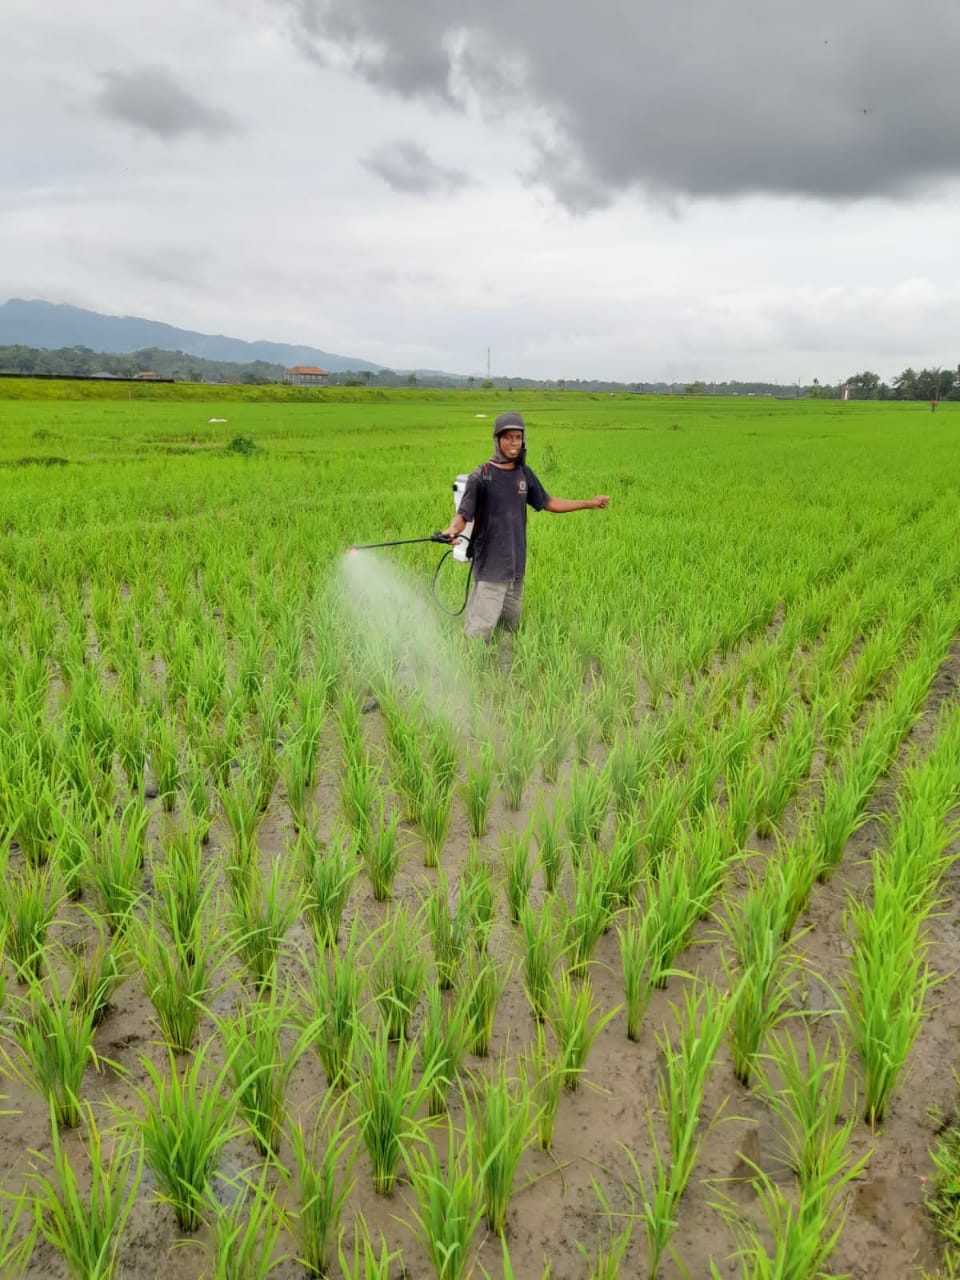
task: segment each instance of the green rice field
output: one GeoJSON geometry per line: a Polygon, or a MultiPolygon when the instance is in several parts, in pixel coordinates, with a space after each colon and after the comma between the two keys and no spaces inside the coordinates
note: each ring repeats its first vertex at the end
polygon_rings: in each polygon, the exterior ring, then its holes
{"type": "Polygon", "coordinates": [[[265,1277],[564,1280],[957,1276],[960,1272],[960,920],[960,406],[528,393],[304,392],[137,386],[100,389],[1,381],[0,431],[0,1277],[256,1280],[265,1277]],[[531,515],[522,628],[485,648],[461,635],[465,571],[431,544],[347,554],[352,545],[427,536],[451,521],[453,479],[490,456],[493,417],[508,406],[525,413],[530,464],[552,496],[611,495],[608,510],[531,515]]]}

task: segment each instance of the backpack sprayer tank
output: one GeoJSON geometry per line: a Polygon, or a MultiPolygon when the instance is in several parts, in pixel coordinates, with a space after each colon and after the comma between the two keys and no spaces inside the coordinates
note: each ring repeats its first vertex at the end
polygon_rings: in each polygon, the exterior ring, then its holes
{"type": "MultiPolygon", "coordinates": [[[[468,474],[457,474],[453,487],[454,511],[457,512],[464,496],[468,479],[468,474]]],[[[470,543],[459,540],[454,545],[452,554],[454,559],[461,563],[468,563],[467,549],[470,543]]],[[[463,531],[463,537],[471,539],[475,522],[469,521],[463,531]]]]}

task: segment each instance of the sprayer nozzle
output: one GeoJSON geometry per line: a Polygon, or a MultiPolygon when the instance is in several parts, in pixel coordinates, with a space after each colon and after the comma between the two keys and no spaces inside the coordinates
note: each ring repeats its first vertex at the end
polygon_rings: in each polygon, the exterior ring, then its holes
{"type": "Polygon", "coordinates": [[[351,546],[347,553],[350,556],[356,555],[359,549],[355,546],[351,546]]]}

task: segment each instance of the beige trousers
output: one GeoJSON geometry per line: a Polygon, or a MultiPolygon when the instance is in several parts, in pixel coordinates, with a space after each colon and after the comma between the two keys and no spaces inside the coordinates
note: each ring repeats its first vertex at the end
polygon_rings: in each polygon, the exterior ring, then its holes
{"type": "Polygon", "coordinates": [[[523,579],[513,579],[505,582],[475,581],[466,607],[464,633],[468,637],[478,637],[487,642],[499,621],[506,630],[515,631],[519,625],[523,591],[523,579]]]}

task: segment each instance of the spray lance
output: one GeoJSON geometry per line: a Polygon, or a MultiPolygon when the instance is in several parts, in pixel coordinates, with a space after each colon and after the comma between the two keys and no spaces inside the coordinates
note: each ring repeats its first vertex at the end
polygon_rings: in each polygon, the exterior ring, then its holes
{"type": "MultiPolygon", "coordinates": [[[[472,558],[468,552],[475,521],[470,521],[451,546],[450,539],[437,529],[427,537],[387,541],[370,544],[355,544],[350,547],[348,554],[366,550],[426,543],[439,543],[447,548],[433,572],[431,583],[431,592],[438,607],[451,616],[459,616],[465,610],[472,574],[472,558]],[[463,604],[456,610],[451,610],[439,599],[436,587],[439,574],[444,562],[452,556],[455,561],[469,565],[463,604]]],[[[468,476],[464,474],[458,474],[453,485],[454,511],[457,512],[465,492],[468,476]]]]}

